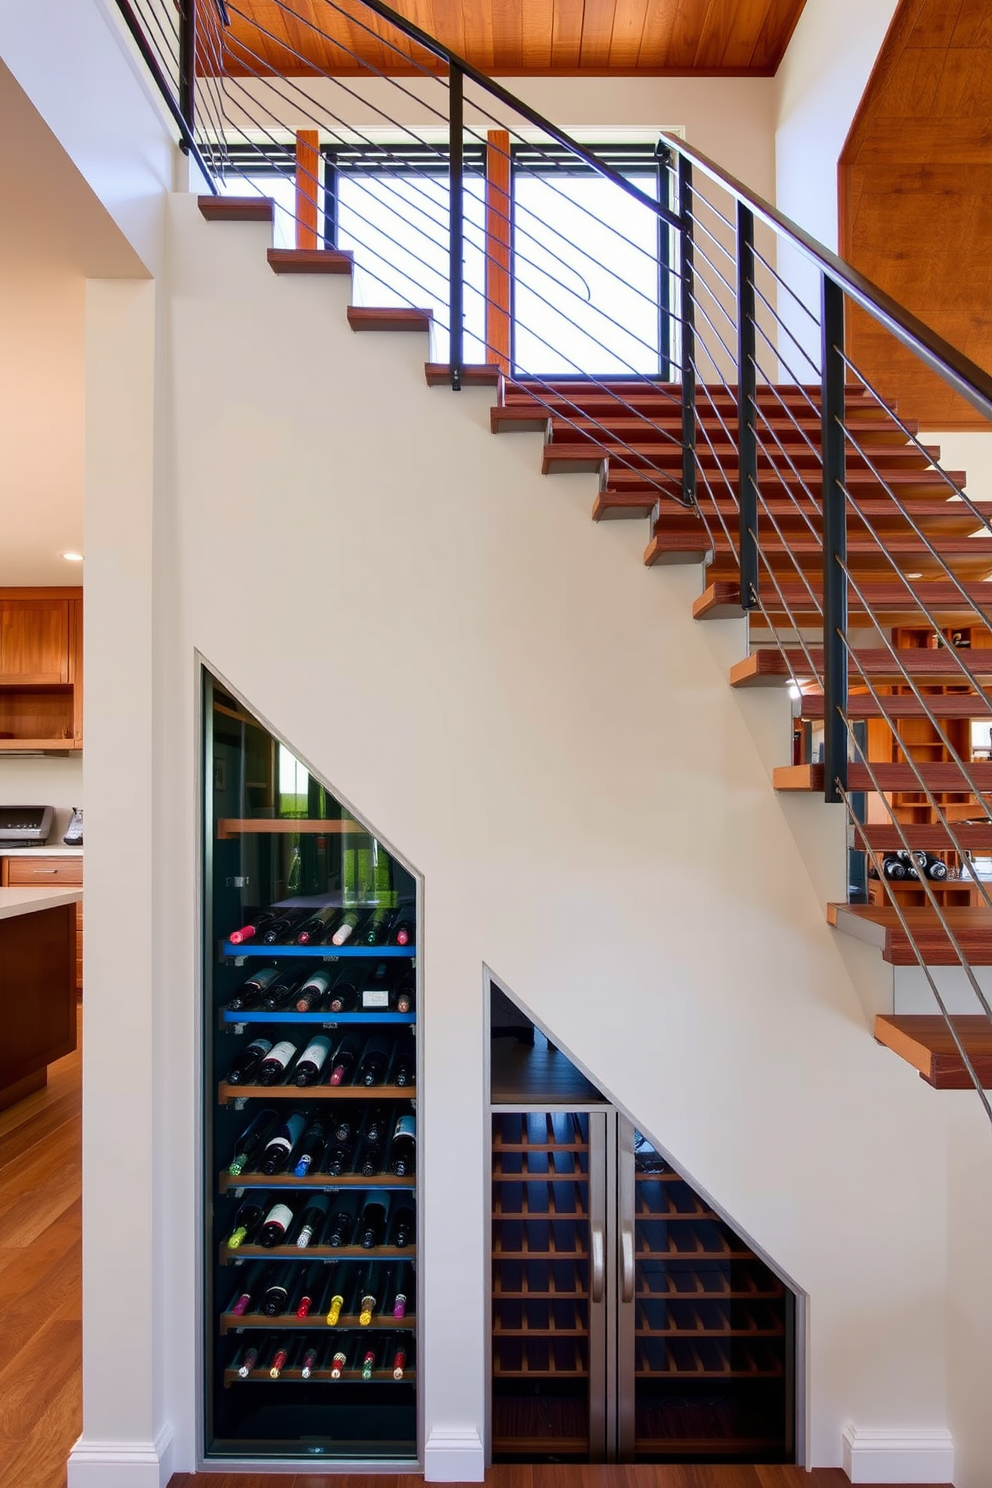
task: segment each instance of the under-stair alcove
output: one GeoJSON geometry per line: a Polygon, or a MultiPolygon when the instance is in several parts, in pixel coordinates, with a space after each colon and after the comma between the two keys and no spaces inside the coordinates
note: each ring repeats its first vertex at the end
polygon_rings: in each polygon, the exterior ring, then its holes
{"type": "Polygon", "coordinates": [[[779,1462],[797,1462],[797,1294],[728,1221],[495,982],[489,984],[492,1161],[490,1461],[498,1462],[779,1462]]]}

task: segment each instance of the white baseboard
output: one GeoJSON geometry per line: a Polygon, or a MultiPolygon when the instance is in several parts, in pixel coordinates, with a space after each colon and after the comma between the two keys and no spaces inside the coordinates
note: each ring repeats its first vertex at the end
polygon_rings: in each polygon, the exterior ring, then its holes
{"type": "Polygon", "coordinates": [[[853,1484],[949,1484],[953,1483],[954,1453],[952,1434],[944,1428],[879,1430],[860,1428],[850,1425],[844,1429],[842,1440],[842,1467],[853,1484]]]}
{"type": "Polygon", "coordinates": [[[485,1455],[483,1445],[477,1430],[473,1428],[465,1430],[435,1428],[430,1432],[425,1451],[425,1480],[429,1482],[483,1482],[485,1475],[485,1455]]]}
{"type": "Polygon", "coordinates": [[[154,1442],[120,1441],[100,1442],[81,1436],[72,1448],[67,1465],[67,1488],[165,1488],[172,1474],[173,1438],[172,1428],[167,1426],[160,1431],[154,1442]]]}

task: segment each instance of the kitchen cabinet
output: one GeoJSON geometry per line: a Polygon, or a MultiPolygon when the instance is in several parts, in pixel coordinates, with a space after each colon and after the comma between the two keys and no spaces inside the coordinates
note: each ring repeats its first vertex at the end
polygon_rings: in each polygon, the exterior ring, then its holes
{"type": "MultiPolygon", "coordinates": [[[[11,855],[0,859],[0,887],[23,888],[62,888],[83,887],[83,858],[79,853],[62,855],[54,854],[19,856],[11,855]]],[[[75,905],[74,978],[77,996],[82,994],[82,949],[83,905],[80,901],[75,905]]]]}
{"type": "Polygon", "coordinates": [[[36,750],[71,752],[82,748],[82,590],[78,588],[30,589],[0,589],[0,751],[36,750]]]}

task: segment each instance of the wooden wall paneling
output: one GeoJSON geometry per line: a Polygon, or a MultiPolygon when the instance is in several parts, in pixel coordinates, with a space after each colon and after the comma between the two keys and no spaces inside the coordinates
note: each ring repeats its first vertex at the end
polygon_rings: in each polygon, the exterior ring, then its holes
{"type": "MultiPolygon", "coordinates": [[[[840,245],[843,256],[984,369],[992,370],[992,183],[992,7],[977,0],[901,0],[844,148],[839,168],[840,245]]],[[[925,429],[987,429],[985,420],[864,313],[852,308],[847,343],[854,362],[887,398],[896,400],[903,416],[919,418],[925,429]]]]}
{"type": "Polygon", "coordinates": [[[619,68],[631,68],[637,66],[648,21],[650,7],[647,0],[640,0],[640,4],[632,0],[625,4],[614,8],[610,42],[610,54],[611,66],[619,68]]]}
{"type": "Polygon", "coordinates": [[[487,135],[486,166],[486,361],[498,364],[504,373],[510,372],[511,326],[511,238],[510,221],[511,199],[511,165],[509,132],[500,130],[490,130],[487,135]]]}
{"type": "Polygon", "coordinates": [[[318,199],[320,162],[317,130],[301,130],[296,132],[296,157],[295,180],[296,214],[296,249],[311,250],[318,248],[318,199]]]}

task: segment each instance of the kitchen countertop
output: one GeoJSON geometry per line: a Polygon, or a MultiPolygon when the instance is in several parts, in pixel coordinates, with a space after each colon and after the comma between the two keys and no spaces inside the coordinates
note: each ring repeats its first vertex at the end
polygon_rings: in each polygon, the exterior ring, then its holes
{"type": "Polygon", "coordinates": [[[0,920],[14,917],[61,906],[82,902],[83,894],[82,888],[26,888],[0,888],[0,920]]]}
{"type": "Polygon", "coordinates": [[[83,847],[73,847],[62,845],[49,844],[41,846],[17,847],[0,847],[0,857],[45,857],[50,856],[83,857],[83,847]]]}

